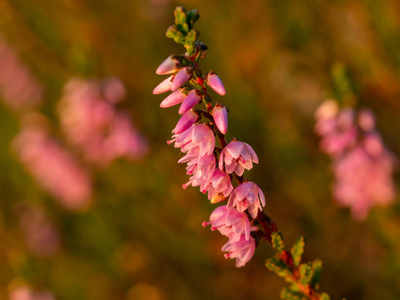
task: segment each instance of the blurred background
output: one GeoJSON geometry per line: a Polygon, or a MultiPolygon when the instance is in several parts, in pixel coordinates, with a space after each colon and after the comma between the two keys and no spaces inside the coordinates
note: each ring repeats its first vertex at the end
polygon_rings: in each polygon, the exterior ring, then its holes
{"type": "Polygon", "coordinates": [[[354,222],[348,208],[339,207],[331,196],[332,176],[329,157],[320,152],[314,129],[314,110],[327,98],[345,99],[350,94],[356,107],[370,107],[376,114],[378,128],[387,147],[400,156],[400,2],[387,0],[344,1],[234,0],[208,1],[139,0],[123,1],[99,0],[0,0],[0,141],[3,146],[0,151],[0,299],[279,299],[279,290],[287,284],[264,267],[265,259],[273,254],[269,245],[261,242],[252,260],[243,268],[236,269],[233,261],[225,259],[220,249],[226,241],[224,237],[201,226],[214,208],[196,188],[181,189],[186,180],[185,165],[178,165],[179,150],[166,144],[179,117],[176,108],[159,109],[163,95],[152,96],[152,90],[164,77],[155,75],[155,69],[170,54],[183,53],[184,49],[165,37],[166,28],[173,23],[173,9],[179,5],[200,11],[197,29],[201,32],[200,40],[210,48],[202,64],[203,71],[214,70],[224,82],[227,93],[224,98],[213,93],[213,99],[230,108],[228,138],[234,137],[251,144],[261,162],[245,175],[259,184],[268,198],[265,210],[277,223],[289,247],[299,234],[307,238],[305,260],[320,258],[324,263],[321,288],[337,299],[400,299],[400,211],[399,196],[391,206],[373,208],[365,221],[354,222]]]}

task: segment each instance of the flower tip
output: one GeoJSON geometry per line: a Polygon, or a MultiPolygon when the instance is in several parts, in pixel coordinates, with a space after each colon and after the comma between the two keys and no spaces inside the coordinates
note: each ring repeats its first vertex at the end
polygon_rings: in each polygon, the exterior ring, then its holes
{"type": "Polygon", "coordinates": [[[220,78],[214,73],[210,73],[208,76],[207,81],[208,85],[217,93],[222,96],[224,96],[226,93],[224,86],[220,78]]]}

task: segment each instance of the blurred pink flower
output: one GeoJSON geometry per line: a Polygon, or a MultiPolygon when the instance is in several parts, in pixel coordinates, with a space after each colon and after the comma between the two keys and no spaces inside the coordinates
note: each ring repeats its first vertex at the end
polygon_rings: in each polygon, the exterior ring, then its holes
{"type": "Polygon", "coordinates": [[[233,259],[236,258],[235,266],[240,267],[244,266],[252,257],[254,255],[255,247],[255,241],[253,237],[251,237],[247,240],[243,234],[239,240],[239,241],[230,240],[223,246],[221,250],[229,252],[225,256],[225,258],[229,258],[233,259]]]}
{"type": "Polygon", "coordinates": [[[22,111],[35,108],[39,105],[42,99],[43,93],[42,87],[19,58],[15,50],[8,44],[4,38],[0,35],[0,96],[8,107],[17,111],[22,111]]]}
{"type": "Polygon", "coordinates": [[[140,159],[147,153],[148,147],[147,142],[141,134],[133,127],[132,122],[127,114],[117,111],[113,104],[119,102],[125,95],[125,89],[121,82],[115,78],[110,78],[102,81],[73,79],[68,82],[64,89],[64,95],[58,106],[58,111],[61,122],[62,129],[66,136],[68,141],[79,149],[86,160],[94,164],[105,167],[118,157],[127,157],[133,159],[140,159]]]}
{"type": "Polygon", "coordinates": [[[55,300],[54,296],[51,292],[47,291],[36,291],[32,290],[29,286],[25,285],[22,285],[12,290],[9,295],[9,300],[55,300]]]}
{"type": "Polygon", "coordinates": [[[340,111],[337,105],[332,99],[323,103],[316,111],[316,131],[322,138],[320,146],[323,151],[331,155],[333,160],[333,170],[335,177],[333,189],[333,195],[339,204],[350,207],[354,220],[362,220],[366,218],[371,207],[380,204],[387,204],[393,201],[396,193],[392,177],[396,161],[394,155],[389,152],[383,144],[379,135],[375,128],[375,119],[373,113],[369,110],[364,109],[359,112],[357,118],[353,109],[347,108],[340,111]]]}
{"type": "Polygon", "coordinates": [[[64,206],[71,209],[80,209],[89,206],[92,191],[91,186],[90,177],[86,170],[80,167],[74,159],[56,140],[51,137],[45,129],[38,126],[25,126],[14,140],[13,143],[14,149],[18,155],[21,161],[37,181],[41,187],[51,194],[64,206]]]}
{"type": "Polygon", "coordinates": [[[57,229],[47,216],[44,211],[27,203],[18,203],[17,207],[20,218],[20,225],[26,237],[27,245],[31,252],[38,256],[50,256],[56,253],[60,246],[60,237],[57,229]]]}

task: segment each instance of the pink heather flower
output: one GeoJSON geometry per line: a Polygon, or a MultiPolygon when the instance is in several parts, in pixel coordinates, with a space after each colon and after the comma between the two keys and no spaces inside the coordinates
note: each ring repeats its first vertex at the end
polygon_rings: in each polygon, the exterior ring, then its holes
{"type": "Polygon", "coordinates": [[[228,118],[227,111],[226,107],[223,106],[219,104],[217,104],[212,111],[211,115],[212,113],[214,120],[214,121],[218,129],[222,134],[226,134],[228,125],[228,118]]]}
{"type": "Polygon", "coordinates": [[[172,133],[177,134],[179,134],[183,132],[189,128],[197,122],[200,118],[197,114],[192,111],[194,110],[190,110],[186,112],[182,115],[176,126],[172,131],[172,133]]]}
{"type": "Polygon", "coordinates": [[[155,74],[162,75],[174,73],[177,69],[179,64],[179,60],[172,55],[171,55],[163,62],[160,65],[157,69],[155,74]]]}
{"type": "Polygon", "coordinates": [[[132,121],[128,115],[117,110],[113,104],[120,101],[124,94],[124,88],[121,82],[115,78],[102,80],[89,80],[73,79],[68,82],[64,89],[64,94],[58,106],[58,111],[62,129],[69,143],[78,148],[88,162],[104,167],[108,165],[115,159],[119,157],[128,157],[132,159],[139,159],[145,155],[148,149],[147,141],[136,129],[133,125],[132,121]]]}
{"type": "Polygon", "coordinates": [[[172,82],[171,89],[171,91],[174,91],[180,87],[188,80],[189,80],[192,74],[190,70],[187,68],[181,68],[175,76],[172,82]]]}
{"type": "Polygon", "coordinates": [[[173,76],[171,76],[161,82],[153,91],[153,94],[159,94],[164,93],[170,91],[171,91],[172,82],[173,76]]]}
{"type": "Polygon", "coordinates": [[[251,146],[246,143],[234,140],[229,143],[222,151],[219,158],[219,167],[222,172],[225,165],[225,171],[229,174],[235,172],[238,176],[242,176],[244,172],[244,169],[250,170],[253,166],[253,162],[258,164],[258,158],[251,146]]]}
{"type": "Polygon", "coordinates": [[[216,74],[212,72],[207,75],[206,81],[209,86],[217,93],[222,96],[224,96],[226,93],[225,89],[221,80],[216,74]]]}
{"type": "Polygon", "coordinates": [[[233,259],[236,258],[235,267],[242,267],[251,259],[254,254],[255,248],[255,242],[254,238],[250,237],[247,241],[245,237],[246,236],[242,235],[239,241],[230,240],[223,246],[221,250],[228,252],[225,256],[225,258],[229,258],[233,259]]]}
{"type": "Polygon", "coordinates": [[[194,106],[198,104],[201,99],[197,92],[198,91],[193,90],[189,92],[189,93],[185,99],[182,103],[179,109],[178,113],[181,114],[182,114],[194,107],[194,106]]]}
{"type": "Polygon", "coordinates": [[[16,111],[21,111],[36,108],[42,100],[43,92],[42,86],[40,84],[33,76],[28,68],[23,63],[16,52],[0,34],[0,94],[2,99],[8,107],[16,111]]]}
{"type": "Polygon", "coordinates": [[[207,126],[203,124],[196,124],[191,127],[182,133],[178,135],[174,135],[174,138],[168,143],[175,142],[175,148],[180,148],[183,153],[189,152],[189,154],[196,152],[196,155],[202,156],[206,154],[210,156],[213,152],[215,147],[215,137],[213,131],[207,126]]]}
{"type": "Polygon", "coordinates": [[[45,212],[37,207],[31,206],[27,203],[18,203],[17,208],[21,211],[20,218],[20,225],[25,235],[28,248],[33,253],[38,256],[42,256],[43,257],[52,255],[56,253],[60,246],[60,238],[58,230],[51,222],[45,212]]]}
{"type": "Polygon", "coordinates": [[[92,191],[91,186],[90,177],[86,170],[80,167],[70,154],[57,143],[44,129],[37,127],[24,127],[14,141],[14,148],[18,155],[21,161],[41,186],[58,200],[64,206],[71,209],[80,209],[85,208],[89,205],[92,191]]]}
{"type": "Polygon", "coordinates": [[[375,128],[375,118],[372,112],[373,111],[371,111],[367,109],[364,109],[360,111],[358,118],[358,123],[361,129],[366,132],[373,131],[375,128]]]}
{"type": "Polygon", "coordinates": [[[253,218],[257,218],[258,212],[262,210],[262,206],[265,206],[265,197],[258,185],[250,181],[246,181],[234,189],[228,201],[227,207],[230,209],[236,208],[238,211],[243,212],[247,209],[250,214],[253,218]]]}
{"type": "Polygon", "coordinates": [[[183,92],[183,90],[182,89],[178,89],[172,93],[161,102],[160,106],[161,108],[165,108],[173,106],[181,103],[185,100],[186,96],[183,92]]]}
{"type": "MultiPolygon", "coordinates": [[[[209,155],[205,154],[207,155],[199,156],[194,158],[189,161],[186,169],[188,175],[192,175],[187,183],[183,185],[183,189],[190,185],[194,186],[192,187],[200,186],[201,192],[206,193],[207,187],[210,183],[211,178],[214,173],[216,166],[216,160],[213,154],[209,155]]],[[[182,159],[178,161],[180,163],[184,161],[182,159]]]]}
{"type": "Polygon", "coordinates": [[[217,200],[222,200],[226,198],[230,195],[233,190],[233,185],[232,187],[230,176],[226,173],[216,169],[210,181],[210,185],[209,185],[207,190],[208,192],[208,199],[213,203],[220,202],[217,200]],[[224,197],[219,197],[219,195],[223,196],[224,197]]]}
{"type": "Polygon", "coordinates": [[[210,222],[203,222],[203,226],[210,225],[213,231],[217,229],[221,234],[229,237],[231,241],[238,242],[241,238],[243,234],[246,240],[250,240],[250,234],[251,228],[249,220],[245,212],[240,212],[234,209],[230,209],[225,205],[217,207],[211,214],[210,217],[210,222]]]}

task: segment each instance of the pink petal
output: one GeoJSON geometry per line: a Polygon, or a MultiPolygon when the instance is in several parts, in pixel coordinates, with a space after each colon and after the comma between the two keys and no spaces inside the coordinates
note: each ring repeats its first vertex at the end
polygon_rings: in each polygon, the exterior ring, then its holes
{"type": "Polygon", "coordinates": [[[164,62],[163,61],[157,69],[156,72],[156,74],[161,75],[174,73],[176,70],[179,63],[178,59],[174,58],[171,54],[164,62]]]}
{"type": "Polygon", "coordinates": [[[218,106],[218,105],[213,109],[212,116],[213,114],[214,121],[218,129],[222,134],[226,134],[228,125],[228,118],[227,111],[226,107],[218,106]]]}
{"type": "Polygon", "coordinates": [[[200,117],[195,113],[191,110],[190,110],[185,113],[182,116],[178,122],[176,126],[173,130],[172,133],[177,134],[179,134],[183,132],[189,128],[198,121],[200,117]]]}
{"type": "Polygon", "coordinates": [[[226,151],[228,151],[235,159],[239,158],[240,155],[242,151],[243,147],[243,143],[241,142],[235,141],[231,141],[226,147],[226,151]]]}
{"type": "Polygon", "coordinates": [[[172,83],[171,87],[171,91],[174,91],[186,82],[191,76],[191,72],[189,72],[188,68],[181,68],[175,76],[172,83]]]}
{"type": "Polygon", "coordinates": [[[188,95],[183,102],[180,107],[178,113],[181,114],[185,113],[187,111],[195,106],[201,99],[199,95],[197,94],[195,90],[191,90],[188,95]]]}
{"type": "Polygon", "coordinates": [[[220,78],[214,73],[210,73],[207,78],[207,82],[210,87],[217,93],[222,96],[226,94],[226,92],[222,82],[220,78]]]}
{"type": "Polygon", "coordinates": [[[172,81],[173,76],[171,76],[169,77],[163,81],[153,90],[153,94],[160,94],[171,90],[172,83],[171,79],[172,81]]]}
{"type": "Polygon", "coordinates": [[[172,93],[161,102],[160,107],[165,108],[173,106],[183,102],[186,96],[187,95],[183,94],[181,89],[178,90],[172,93]]]}

